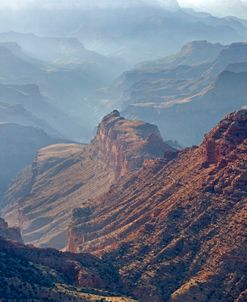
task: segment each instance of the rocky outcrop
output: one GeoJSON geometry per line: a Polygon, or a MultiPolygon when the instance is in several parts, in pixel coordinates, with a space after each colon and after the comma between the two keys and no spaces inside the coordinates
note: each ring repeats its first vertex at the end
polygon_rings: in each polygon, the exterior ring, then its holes
{"type": "MultiPolygon", "coordinates": [[[[5,196],[5,207],[2,212],[7,221],[12,224],[16,223],[18,214],[23,236],[25,242],[34,244],[41,247],[53,247],[61,250],[67,245],[67,230],[73,209],[80,207],[90,209],[92,202],[96,197],[106,193],[114,182],[119,178],[140,168],[145,160],[162,157],[165,152],[170,157],[172,153],[176,154],[176,150],[164,143],[156,126],[139,121],[127,120],[120,116],[119,112],[115,111],[105,117],[100,124],[95,138],[89,145],[71,144],[59,144],[49,146],[40,150],[32,165],[23,172],[12,184],[5,196]]],[[[79,213],[84,212],[80,208],[79,213]]]]}
{"type": "Polygon", "coordinates": [[[126,283],[130,293],[143,302],[181,302],[188,301],[211,302],[229,302],[245,300],[247,280],[246,275],[247,201],[247,109],[227,115],[205,138],[202,144],[198,147],[189,148],[179,152],[176,157],[168,162],[164,159],[147,160],[142,169],[124,177],[90,207],[90,211],[80,210],[74,217],[69,229],[69,248],[73,251],[91,252],[113,262],[119,270],[126,283]]]}
{"type": "Polygon", "coordinates": [[[13,241],[22,242],[22,240],[20,230],[19,228],[9,228],[7,222],[1,218],[0,219],[0,237],[13,241]]]}
{"type": "Polygon", "coordinates": [[[117,178],[135,170],[139,169],[147,158],[153,158],[162,157],[165,151],[176,151],[164,142],[161,137],[158,128],[154,125],[148,124],[141,121],[127,120],[120,116],[119,112],[116,110],[104,117],[98,128],[98,131],[95,138],[92,142],[92,147],[96,156],[103,164],[109,166],[114,171],[117,178]]]}
{"type": "Polygon", "coordinates": [[[227,155],[235,149],[236,145],[241,144],[246,138],[247,134],[247,130],[246,111],[240,111],[236,113],[233,113],[228,116],[215,128],[206,136],[204,141],[203,146],[205,157],[205,164],[219,163],[217,164],[222,163],[225,159],[227,155]]]}

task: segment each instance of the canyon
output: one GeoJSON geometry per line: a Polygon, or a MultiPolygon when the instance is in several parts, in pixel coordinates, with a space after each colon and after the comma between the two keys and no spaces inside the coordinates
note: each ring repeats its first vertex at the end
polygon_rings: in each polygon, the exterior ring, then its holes
{"type": "MultiPolygon", "coordinates": [[[[182,149],[174,149],[163,141],[156,126],[139,121],[127,120],[120,116],[119,112],[115,111],[104,117],[98,127],[97,133],[90,145],[68,144],[58,144],[49,146],[40,150],[35,161],[12,184],[6,194],[6,206],[2,215],[12,224],[19,218],[24,241],[42,247],[54,247],[69,251],[64,254],[53,251],[64,261],[71,256],[76,262],[82,254],[89,253],[113,269],[121,282],[112,281],[111,286],[117,286],[119,292],[141,302],[182,302],[187,301],[214,302],[243,302],[246,298],[247,279],[246,252],[247,152],[247,109],[230,113],[208,133],[200,145],[182,149]]],[[[46,249],[41,249],[39,253],[51,253],[46,249]]]]}
{"type": "Polygon", "coordinates": [[[158,128],[153,125],[140,121],[127,120],[120,116],[119,111],[114,111],[108,115],[104,117],[98,127],[97,133],[90,145],[72,144],[60,144],[50,145],[40,150],[32,164],[23,171],[12,183],[5,195],[4,202],[5,206],[2,210],[2,215],[11,225],[15,225],[18,220],[21,228],[24,241],[40,247],[51,247],[61,249],[65,248],[67,241],[67,231],[73,209],[81,205],[90,208],[96,197],[107,192],[118,179],[131,172],[139,169],[146,160],[163,157],[166,152],[168,157],[176,154],[176,150],[162,140],[158,128]]]}
{"type": "Polygon", "coordinates": [[[146,160],[141,169],[121,179],[106,193],[98,198],[90,208],[82,207],[73,211],[73,217],[69,230],[69,250],[75,252],[89,252],[111,262],[117,267],[131,294],[140,301],[149,302],[160,302],[164,301],[175,302],[190,301],[213,302],[219,301],[230,302],[245,301],[247,282],[246,250],[247,192],[247,110],[241,110],[227,116],[206,135],[201,145],[182,150],[169,160],[162,158],[146,160]]]}
{"type": "Polygon", "coordinates": [[[53,0],[10,0],[0,4],[0,302],[243,302],[247,302],[247,44],[247,20],[223,14],[229,11],[240,16],[242,7],[241,0],[231,1],[232,7],[228,10],[223,0],[210,1],[223,13],[221,17],[194,10],[192,3],[185,7],[188,0],[53,0]]]}
{"type": "Polygon", "coordinates": [[[121,104],[122,114],[131,119],[140,119],[151,123],[155,122],[165,140],[178,140],[181,145],[185,147],[200,143],[206,133],[228,113],[242,108],[247,105],[245,96],[247,79],[246,75],[247,49],[247,43],[234,43],[227,45],[216,44],[205,41],[194,41],[185,45],[179,52],[174,55],[151,61],[140,63],[132,69],[123,73],[114,83],[109,90],[109,95],[121,104]]]}

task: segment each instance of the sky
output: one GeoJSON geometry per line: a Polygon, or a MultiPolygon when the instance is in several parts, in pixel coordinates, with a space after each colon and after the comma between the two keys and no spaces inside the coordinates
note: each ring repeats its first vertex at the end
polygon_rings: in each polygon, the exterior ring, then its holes
{"type": "Polygon", "coordinates": [[[128,5],[133,4],[137,2],[150,3],[160,4],[166,6],[166,5],[170,5],[173,3],[177,4],[177,0],[0,0],[0,7],[9,8],[9,7],[14,9],[18,8],[29,7],[27,6],[48,7],[65,6],[70,7],[68,6],[73,6],[88,5],[86,6],[95,5],[105,5],[103,6],[112,5],[118,5],[119,3],[128,5]]]}
{"type": "Polygon", "coordinates": [[[190,7],[195,9],[196,10],[201,11],[208,12],[214,15],[221,16],[226,16],[233,15],[238,17],[247,18],[247,0],[178,0],[180,6],[185,7],[190,7]]]}
{"type": "MultiPolygon", "coordinates": [[[[247,0],[121,0],[122,3],[134,3],[135,1],[139,1],[152,3],[161,4],[165,6],[173,4],[175,6],[177,1],[181,7],[188,7],[196,9],[194,10],[209,12],[215,15],[219,16],[234,15],[240,17],[247,18],[247,0]]],[[[66,7],[78,5],[95,5],[95,3],[99,4],[100,3],[105,6],[114,4],[119,3],[119,0],[0,0],[0,8],[9,8],[16,9],[30,7],[52,7],[61,6],[66,7]]]]}

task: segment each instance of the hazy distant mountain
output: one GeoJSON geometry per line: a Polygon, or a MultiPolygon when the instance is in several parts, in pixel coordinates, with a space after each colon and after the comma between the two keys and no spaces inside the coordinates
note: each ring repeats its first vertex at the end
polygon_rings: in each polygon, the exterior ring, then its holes
{"type": "MultiPolygon", "coordinates": [[[[15,57],[4,56],[0,65],[0,77],[6,82],[23,84],[34,83],[39,86],[42,94],[49,97],[49,101],[70,115],[83,126],[85,138],[89,138],[98,120],[107,112],[113,109],[119,100],[113,101],[105,89],[124,71],[131,69],[130,65],[150,60],[159,59],[156,64],[161,65],[174,60],[177,65],[203,65],[197,68],[179,68],[165,75],[167,79],[161,85],[167,87],[168,94],[172,97],[176,96],[185,97],[202,88],[204,83],[194,83],[196,79],[208,69],[204,64],[214,59],[215,55],[225,47],[217,43],[229,44],[236,41],[247,40],[247,26],[245,22],[236,18],[217,18],[207,14],[179,8],[176,1],[122,1],[98,2],[88,3],[88,1],[68,3],[64,6],[59,2],[45,2],[39,6],[34,3],[15,11],[14,18],[9,13],[8,9],[0,11],[0,27],[5,33],[0,34],[0,42],[17,42],[22,48],[22,52],[8,48],[15,57]],[[201,45],[201,51],[196,52],[200,47],[192,44],[183,49],[177,58],[170,58],[163,61],[164,57],[175,52],[186,43],[195,40],[207,40],[215,45],[205,43],[201,45]],[[12,72],[18,68],[16,75],[12,72]],[[177,76],[175,80],[168,79],[177,76]],[[24,34],[16,33],[21,30],[24,34]]],[[[156,79],[153,88],[144,83],[145,89],[142,93],[141,102],[147,95],[156,98],[155,91],[162,96],[164,94],[158,81],[164,76],[155,74],[156,79]]],[[[132,97],[138,101],[142,85],[137,85],[133,91],[125,95],[127,104],[132,97]]]]}
{"type": "MultiPolygon", "coordinates": [[[[9,112],[8,116],[10,117],[10,110],[11,108],[12,119],[18,115],[19,117],[16,121],[12,121],[24,125],[33,125],[41,128],[52,135],[76,138],[80,137],[83,130],[84,129],[80,126],[62,111],[57,108],[53,105],[49,103],[45,97],[41,95],[40,91],[38,86],[32,84],[26,85],[10,85],[0,83],[0,103],[6,104],[10,107],[5,107],[5,113],[9,112]]],[[[6,116],[2,118],[9,120],[6,116]]]]}
{"type": "Polygon", "coordinates": [[[242,62],[244,63],[235,63],[229,64],[226,68],[227,71],[230,71],[238,73],[238,72],[242,72],[247,71],[247,62],[242,62]]]}
{"type": "Polygon", "coordinates": [[[24,126],[18,125],[14,123],[2,123],[0,122],[0,168],[0,196],[6,187],[16,174],[22,170],[26,166],[31,163],[35,156],[38,149],[53,143],[63,142],[59,139],[53,138],[47,135],[43,130],[28,126],[24,126]]]}
{"type": "Polygon", "coordinates": [[[234,43],[228,46],[224,46],[220,44],[212,44],[205,41],[195,41],[186,45],[175,55],[157,60],[146,62],[139,64],[133,69],[124,73],[115,82],[109,90],[109,95],[113,103],[117,104],[122,107],[123,113],[130,118],[134,118],[146,120],[152,123],[157,123],[165,139],[176,139],[184,145],[197,144],[202,138],[203,134],[207,131],[220,119],[228,112],[238,109],[247,104],[246,78],[247,64],[247,43],[234,43]],[[224,73],[225,70],[231,71],[234,73],[224,73]]]}
{"type": "MultiPolygon", "coordinates": [[[[214,81],[217,76],[228,67],[228,65],[247,62],[247,43],[234,43],[228,46],[224,46],[220,44],[212,44],[205,41],[195,41],[187,44],[175,55],[156,60],[141,63],[131,70],[124,72],[120,78],[116,80],[112,88],[116,93],[124,93],[124,99],[128,99],[128,95],[133,95],[134,99],[138,99],[138,92],[135,92],[136,86],[140,87],[143,86],[143,89],[150,89],[154,85],[159,85],[160,89],[166,87],[161,82],[165,79],[172,80],[172,84],[177,87],[176,82],[178,85],[180,90],[183,91],[182,87],[185,85],[190,86],[194,84],[200,88],[201,84],[205,86],[209,83],[214,81]]],[[[151,98],[155,99],[156,95],[154,90],[151,98]]],[[[156,88],[157,94],[160,90],[156,88]]],[[[164,98],[168,96],[163,93],[164,98]]],[[[174,92],[175,97],[177,93],[179,92],[174,92]]],[[[147,94],[147,100],[149,97],[147,94]]],[[[145,97],[145,92],[143,94],[145,97]]]]}
{"type": "MultiPolygon", "coordinates": [[[[23,45],[25,51],[15,42],[4,42],[0,43],[0,81],[9,84],[25,84],[36,83],[40,88],[41,94],[46,96],[46,101],[61,109],[71,115],[75,119],[69,123],[59,123],[64,128],[65,133],[74,139],[91,137],[92,129],[95,127],[96,121],[99,117],[99,111],[105,108],[98,101],[98,96],[101,88],[109,84],[124,70],[122,64],[119,60],[109,59],[102,56],[86,50],[76,39],[56,38],[41,38],[34,35],[26,35],[15,33],[1,34],[2,40],[9,41],[13,39],[23,45]],[[77,132],[73,126],[77,120],[78,127],[77,132]],[[84,135],[77,134],[84,129],[84,135]],[[51,60],[45,63],[42,59],[51,60]]],[[[58,123],[64,113],[60,112],[60,118],[58,114],[53,121],[58,123]]]]}
{"type": "Polygon", "coordinates": [[[247,43],[233,43],[222,51],[217,58],[210,68],[207,72],[205,76],[211,77],[215,77],[215,75],[216,75],[226,69],[226,68],[229,64],[238,63],[246,63],[247,61],[247,43]]]}
{"type": "Polygon", "coordinates": [[[53,128],[44,120],[38,118],[32,113],[27,110],[20,104],[12,105],[4,103],[0,103],[0,123],[15,123],[19,125],[26,126],[32,126],[35,128],[39,128],[43,130],[51,135],[55,136],[60,137],[63,135],[53,128]]]}
{"type": "Polygon", "coordinates": [[[223,50],[227,48],[227,46],[222,45],[219,43],[212,44],[205,40],[201,41],[193,41],[188,43],[183,46],[179,52],[174,55],[169,56],[155,61],[149,61],[139,64],[138,67],[142,69],[151,69],[158,68],[156,69],[168,68],[172,68],[176,67],[180,65],[188,65],[193,66],[208,63],[214,61],[221,52],[223,50]]]}
{"type": "Polygon", "coordinates": [[[9,11],[5,11],[0,23],[4,20],[6,24],[1,28],[9,30],[0,35],[0,41],[9,43],[13,41],[21,45],[22,50],[5,45],[0,63],[0,76],[5,83],[13,83],[26,84],[32,82],[39,86],[42,94],[49,97],[49,101],[69,114],[84,127],[85,138],[89,138],[99,118],[114,107],[119,102],[116,98],[120,92],[124,91],[123,99],[126,104],[139,103],[166,102],[179,97],[187,97],[198,92],[212,82],[217,75],[225,69],[228,64],[237,62],[231,59],[224,67],[208,65],[226,47],[219,43],[228,44],[235,41],[245,40],[247,36],[247,26],[245,21],[234,18],[217,18],[207,14],[179,8],[176,1],[157,1],[153,2],[145,1],[118,1],[90,3],[84,1],[78,6],[74,2],[58,9],[57,2],[53,6],[47,2],[39,6],[33,5],[16,11],[15,19],[6,20],[9,11]],[[130,68],[128,64],[124,64],[123,60],[132,64],[149,61],[157,58],[156,62],[141,64],[119,78],[120,74],[130,68]],[[116,77],[123,83],[115,82],[115,88],[121,88],[110,97],[106,88],[116,77]],[[195,40],[207,40],[211,42],[189,43],[175,56],[163,59],[168,54],[174,53],[185,43],[195,40]],[[23,34],[12,31],[17,29],[27,33],[23,34]],[[30,27],[34,33],[30,33],[30,27]]]}
{"type": "Polygon", "coordinates": [[[237,73],[226,71],[219,75],[214,84],[191,97],[179,99],[166,105],[162,104],[141,104],[131,105],[123,112],[130,118],[144,119],[150,122],[155,121],[161,130],[162,135],[166,139],[176,139],[185,146],[197,144],[201,141],[204,135],[209,129],[229,112],[240,109],[247,105],[247,72],[237,73]]]}
{"type": "Polygon", "coordinates": [[[28,81],[32,77],[36,78],[42,75],[41,65],[34,64],[34,62],[27,60],[22,51],[16,44],[10,43],[0,43],[0,77],[2,81],[12,81],[13,83],[17,82],[21,82],[28,81]],[[12,47],[15,45],[16,47],[12,47]]]}
{"type": "Polygon", "coordinates": [[[123,73],[114,83],[111,88],[110,91],[112,99],[115,100],[120,98],[120,102],[124,108],[127,104],[140,103],[155,103],[168,102],[173,98],[183,97],[190,95],[204,86],[205,88],[205,80],[201,84],[201,76],[208,70],[219,55],[226,47],[220,44],[212,44],[206,41],[194,41],[185,45],[177,54],[157,60],[141,63],[131,70],[123,73]]]}
{"type": "MultiPolygon", "coordinates": [[[[192,10],[184,10],[179,7],[176,1],[133,1],[119,0],[117,1],[95,1],[92,3],[87,1],[77,2],[84,5],[75,5],[68,3],[64,6],[56,2],[54,6],[50,3],[37,5],[31,5],[16,12],[13,17],[7,10],[0,12],[1,19],[0,26],[4,31],[12,30],[26,32],[30,32],[30,27],[33,33],[39,34],[43,36],[72,37],[77,37],[88,48],[104,55],[121,58],[131,63],[135,63],[164,56],[172,53],[176,51],[184,44],[193,40],[207,40],[213,42],[220,42],[226,44],[236,41],[245,40],[247,36],[247,31],[245,23],[237,19],[221,18],[214,17],[209,14],[196,13],[192,10]]],[[[68,51],[72,47],[67,47],[68,51]]],[[[60,41],[58,44],[60,50],[60,41]]]]}
{"type": "MultiPolygon", "coordinates": [[[[4,42],[9,45],[14,44],[13,42],[17,43],[24,52],[29,55],[29,57],[35,58],[45,62],[65,64],[74,63],[80,64],[87,63],[85,64],[101,65],[108,64],[108,69],[111,67],[113,70],[112,72],[121,66],[121,62],[113,58],[105,57],[95,52],[89,50],[84,47],[82,43],[77,38],[57,37],[53,37],[39,36],[32,33],[22,33],[11,31],[10,32],[0,33],[0,42],[3,43],[4,42]]],[[[108,74],[109,70],[105,70],[108,74]]]]}
{"type": "Polygon", "coordinates": [[[228,43],[247,38],[247,33],[246,28],[242,23],[238,22],[238,26],[234,26],[226,19],[221,19],[213,17],[209,15],[203,15],[193,12],[180,10],[172,11],[163,10],[156,7],[151,8],[145,5],[140,8],[131,7],[124,10],[117,7],[111,10],[107,9],[89,10],[80,12],[83,16],[80,26],[74,33],[79,38],[90,48],[102,53],[127,58],[130,62],[134,63],[170,54],[189,41],[202,39],[214,42],[228,43]]]}
{"type": "Polygon", "coordinates": [[[209,12],[217,16],[236,16],[240,18],[247,18],[247,1],[245,0],[220,0],[214,1],[216,0],[198,1],[188,1],[184,0],[186,1],[181,1],[181,3],[185,2],[184,5],[185,6],[191,7],[198,11],[202,11],[209,12]]]}
{"type": "MultiPolygon", "coordinates": [[[[82,73],[84,71],[88,78],[94,76],[96,82],[102,81],[102,83],[106,84],[117,76],[127,67],[125,62],[115,58],[107,57],[86,49],[83,45],[77,38],[55,37],[41,37],[34,34],[26,34],[15,32],[7,32],[5,33],[0,33],[0,46],[6,48],[19,59],[19,64],[31,63],[35,66],[31,67],[38,69],[36,72],[44,71],[48,71],[51,75],[55,72],[75,71],[75,73],[79,71],[82,73]]],[[[24,67],[28,70],[28,66],[24,67]]]]}

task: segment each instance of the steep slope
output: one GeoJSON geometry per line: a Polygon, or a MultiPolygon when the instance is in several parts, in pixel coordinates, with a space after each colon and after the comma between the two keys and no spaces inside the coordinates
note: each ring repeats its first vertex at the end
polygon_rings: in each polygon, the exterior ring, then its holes
{"type": "Polygon", "coordinates": [[[88,254],[81,254],[77,255],[69,253],[63,253],[50,249],[48,250],[36,249],[30,246],[24,246],[21,242],[20,232],[16,229],[9,229],[7,224],[4,220],[0,219],[0,281],[1,283],[0,296],[1,301],[27,301],[31,300],[40,301],[72,301],[79,302],[96,301],[134,302],[134,300],[116,294],[112,294],[110,291],[116,292],[122,290],[122,283],[116,270],[108,263],[88,254]]]}
{"type": "Polygon", "coordinates": [[[205,138],[202,144],[198,147],[189,148],[179,152],[178,157],[170,161],[159,159],[147,161],[142,169],[122,179],[105,194],[98,199],[88,212],[84,207],[74,211],[69,231],[69,251],[87,251],[112,261],[119,268],[120,274],[128,280],[127,285],[133,295],[143,302],[182,302],[186,301],[215,302],[222,301],[226,302],[245,301],[247,284],[246,248],[247,228],[247,198],[247,109],[229,115],[216,126],[205,138]]]}
{"type": "Polygon", "coordinates": [[[167,139],[176,139],[184,146],[190,146],[194,144],[198,144],[202,139],[204,134],[208,131],[226,114],[235,110],[238,110],[247,105],[247,72],[234,73],[234,72],[225,71],[220,74],[212,85],[191,96],[178,98],[167,103],[155,104],[157,103],[143,104],[136,104],[128,106],[123,112],[128,118],[136,118],[146,120],[150,122],[155,121],[161,130],[162,135],[167,139]],[[169,133],[165,130],[169,128],[169,133]]]}
{"type": "Polygon", "coordinates": [[[40,150],[33,164],[14,181],[5,196],[5,202],[7,206],[3,211],[3,215],[10,224],[14,224],[19,214],[21,215],[21,225],[24,241],[35,245],[53,247],[61,249],[65,247],[67,240],[67,230],[72,210],[82,204],[90,206],[92,199],[108,191],[111,185],[120,177],[132,171],[140,168],[146,159],[162,157],[165,151],[173,153],[174,149],[164,143],[156,126],[138,121],[127,120],[120,116],[119,112],[115,111],[105,117],[100,124],[95,138],[90,145],[68,144],[54,145],[40,150]]]}
{"type": "MultiPolygon", "coordinates": [[[[1,140],[0,149],[0,195],[1,197],[7,186],[14,177],[24,168],[32,162],[35,157],[37,151],[42,147],[46,146],[50,144],[59,143],[63,142],[64,140],[59,139],[51,137],[44,132],[43,130],[28,126],[22,126],[17,124],[5,123],[0,123],[0,142],[1,140]]],[[[2,205],[2,201],[1,199],[0,208],[2,205]]]]}

